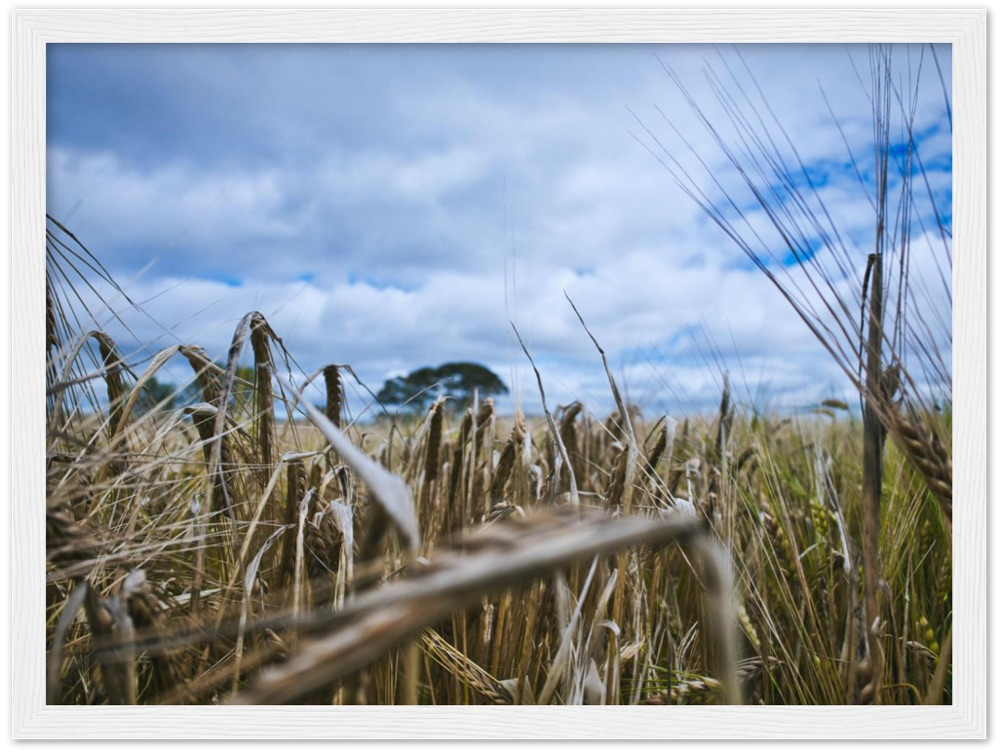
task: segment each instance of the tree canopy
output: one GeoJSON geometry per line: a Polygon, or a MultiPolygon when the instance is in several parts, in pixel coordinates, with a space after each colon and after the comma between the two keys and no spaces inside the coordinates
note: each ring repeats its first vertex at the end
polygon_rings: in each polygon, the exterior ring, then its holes
{"type": "MultiPolygon", "coordinates": [[[[192,381],[182,387],[151,377],[145,384],[135,409],[140,414],[147,412],[158,405],[165,411],[173,410],[203,401],[202,393],[197,381],[192,381]]],[[[230,398],[230,411],[241,405],[249,409],[254,396],[255,371],[252,366],[239,365],[236,369],[236,377],[230,398]]],[[[225,370],[226,364],[217,361],[216,365],[221,370],[225,370]]]]}
{"type": "Polygon", "coordinates": [[[426,410],[433,401],[444,395],[452,397],[454,409],[461,409],[471,404],[477,390],[480,397],[508,394],[509,390],[497,375],[482,365],[469,362],[445,363],[437,368],[422,367],[406,375],[387,380],[376,396],[383,404],[400,406],[418,413],[426,410]]]}
{"type": "Polygon", "coordinates": [[[170,383],[158,381],[155,377],[151,377],[145,384],[134,409],[137,414],[144,414],[162,404],[162,409],[166,411],[172,410],[178,405],[179,397],[176,386],[170,383]]]}

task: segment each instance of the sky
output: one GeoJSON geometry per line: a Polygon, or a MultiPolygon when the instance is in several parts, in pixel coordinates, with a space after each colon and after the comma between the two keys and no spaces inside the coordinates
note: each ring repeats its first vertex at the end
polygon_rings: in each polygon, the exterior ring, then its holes
{"type": "MultiPolygon", "coordinates": [[[[799,409],[830,397],[845,399],[851,393],[843,374],[773,285],[674,179],[678,172],[731,219],[745,218],[747,236],[812,300],[806,277],[726,154],[754,151],[723,105],[738,100],[748,121],[768,122],[773,144],[836,238],[804,230],[809,256],[850,259],[833,283],[857,296],[875,234],[874,159],[869,51],[864,46],[820,45],[286,45],[52,45],[47,46],[47,209],[99,259],[143,312],[116,305],[126,325],[99,311],[98,318],[140,372],[158,350],[174,344],[198,344],[223,361],[239,319],[260,310],[305,374],[329,363],[348,364],[369,389],[418,367],[468,359],[491,367],[513,390],[499,406],[538,412],[538,387],[511,325],[515,325],[540,371],[550,407],[580,399],[597,415],[609,414],[614,404],[600,356],[566,298],[570,297],[603,349],[622,390],[648,414],[682,414],[718,404],[726,371],[738,397],[760,409],[799,409]]],[[[923,165],[910,218],[913,287],[950,364],[950,239],[951,194],[950,49],[940,46],[892,49],[900,100],[913,110],[913,137],[923,165]]],[[[371,401],[363,387],[352,383],[347,391],[356,415],[371,401]]],[[[901,120],[893,125],[893,158],[906,155],[901,120]]],[[[183,360],[162,374],[180,384],[191,377],[183,360]]],[[[775,186],[770,205],[795,209],[792,200],[775,186]]]]}

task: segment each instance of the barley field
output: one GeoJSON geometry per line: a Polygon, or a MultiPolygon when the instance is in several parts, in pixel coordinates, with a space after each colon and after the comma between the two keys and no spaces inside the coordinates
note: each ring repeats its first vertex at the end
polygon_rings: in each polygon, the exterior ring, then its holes
{"type": "MultiPolygon", "coordinates": [[[[371,391],[365,415],[353,415],[345,389],[366,390],[351,366],[335,360],[307,374],[262,312],[239,310],[228,353],[210,352],[194,343],[155,348],[152,357],[134,358],[88,315],[99,284],[121,293],[103,304],[139,308],[67,225],[50,216],[47,229],[46,592],[47,695],[49,704],[691,705],[951,704],[952,605],[950,341],[939,340],[908,264],[909,195],[920,190],[922,165],[890,148],[888,112],[896,98],[884,49],[872,53],[873,119],[879,170],[872,199],[877,231],[868,257],[805,253],[806,239],[836,235],[808,186],[777,158],[771,129],[746,142],[752,166],[768,165],[767,179],[801,202],[760,189],[738,150],[730,158],[764,208],[796,258],[792,271],[768,263],[722,205],[704,201],[697,178],[664,153],[648,127],[646,147],[767,278],[845,374],[856,402],[833,397],[804,409],[761,411],[737,399],[733,376],[725,374],[715,408],[677,415],[651,414],[631,403],[575,301],[567,300],[607,375],[610,415],[580,401],[557,405],[545,399],[546,369],[515,330],[520,356],[532,366],[542,410],[501,412],[492,398],[476,394],[468,407],[445,392],[416,413],[386,409],[371,391]],[[185,365],[188,378],[172,390],[154,389],[168,363],[185,365]],[[852,269],[847,289],[833,269],[852,269]],[[802,269],[811,288],[795,286],[802,269]]],[[[948,220],[939,217],[940,235],[950,254],[948,220]]],[[[950,255],[942,279],[950,302],[950,255]]]]}
{"type": "Polygon", "coordinates": [[[224,369],[196,346],[166,349],[140,373],[131,371],[106,333],[73,331],[56,296],[50,296],[47,497],[49,700],[54,703],[424,703],[447,704],[939,703],[950,701],[951,588],[949,414],[905,414],[895,406],[883,463],[877,555],[877,624],[867,632],[863,479],[864,425],[834,399],[794,418],[750,413],[731,401],[728,383],[714,415],[644,416],[627,404],[610,416],[595,416],[579,401],[538,416],[498,416],[490,398],[459,413],[438,399],[424,416],[362,424],[348,420],[342,399],[347,370],[332,364],[312,376],[325,384],[325,409],[304,403],[275,373],[288,355],[262,315],[251,312],[240,322],[224,369]],[[144,384],[176,353],[188,360],[200,401],[179,410],[144,404],[144,384]],[[236,379],[243,350],[252,358],[253,382],[236,379]]]}

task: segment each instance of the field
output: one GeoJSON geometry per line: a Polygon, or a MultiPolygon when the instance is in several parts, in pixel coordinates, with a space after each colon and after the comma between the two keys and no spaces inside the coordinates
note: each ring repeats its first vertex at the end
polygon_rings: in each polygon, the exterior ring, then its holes
{"type": "MultiPolygon", "coordinates": [[[[490,399],[454,415],[441,399],[423,416],[358,425],[345,420],[342,368],[325,368],[326,409],[294,404],[294,392],[274,391],[274,370],[285,355],[263,317],[254,313],[240,322],[227,368],[220,368],[196,348],[167,349],[140,374],[129,374],[106,333],[83,337],[61,326],[51,330],[52,344],[73,340],[50,388],[48,474],[48,623],[51,703],[715,703],[937,703],[950,701],[950,518],[918,467],[890,441],[882,476],[878,620],[873,639],[864,631],[863,423],[834,401],[794,418],[749,414],[721,394],[717,414],[682,419],[641,415],[628,407],[608,417],[590,415],[581,403],[555,407],[547,417],[498,416],[490,399]],[[143,404],[144,386],[170,354],[187,358],[203,401],[179,410],[143,404]],[[252,355],[254,382],[236,379],[242,349],[252,355]],[[275,420],[307,409],[312,420],[275,420]],[[89,341],[102,360],[85,364],[89,341]],[[101,382],[65,375],[100,372],[101,382]]],[[[937,431],[949,429],[949,417],[933,416],[937,431]]]]}
{"type": "Polygon", "coordinates": [[[595,415],[584,403],[546,403],[544,368],[534,370],[542,407],[535,415],[501,414],[492,399],[477,396],[468,408],[443,392],[425,412],[401,413],[370,401],[363,421],[352,416],[344,389],[361,386],[349,364],[331,364],[305,374],[263,313],[241,311],[228,354],[209,353],[195,343],[158,348],[142,360],[122,351],[109,332],[90,327],[89,304],[136,306],[71,231],[50,216],[47,234],[47,693],[51,704],[819,704],[951,704],[952,566],[950,209],[941,212],[917,152],[913,120],[889,118],[898,95],[888,48],[871,48],[874,159],[864,192],[874,210],[870,252],[845,242],[804,165],[786,162],[778,125],[753,124],[754,105],[720,100],[744,138],[742,149],[730,149],[706,117],[706,127],[785,246],[760,251],[758,227],[737,225],[727,190],[714,204],[651,132],[650,152],[776,289],[843,373],[857,403],[828,399],[803,410],[765,412],[736,401],[727,374],[715,409],[687,415],[645,414],[624,398],[603,349],[576,312],[606,373],[615,412],[595,415]],[[177,402],[158,379],[168,363],[186,368],[185,400],[177,402]],[[115,303],[96,294],[101,285],[116,292],[115,303]]]}

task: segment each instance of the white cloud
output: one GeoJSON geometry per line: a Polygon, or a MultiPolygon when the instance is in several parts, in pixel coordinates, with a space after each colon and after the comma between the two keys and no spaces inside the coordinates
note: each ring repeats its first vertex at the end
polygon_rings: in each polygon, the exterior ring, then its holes
{"type": "MultiPolygon", "coordinates": [[[[413,58],[414,77],[386,58],[373,57],[364,79],[353,79],[349,65],[334,83],[339,96],[317,101],[281,89],[295,54],[258,70],[198,58],[216,98],[201,96],[190,107],[225,109],[229,90],[248,125],[225,140],[166,147],[151,125],[143,160],[106,144],[52,141],[49,153],[49,205],[117,275],[129,279],[155,258],[158,262],[127,287],[153,318],[132,314],[128,323],[140,340],[161,347],[180,339],[223,357],[238,319],[250,310],[261,310],[307,372],[328,362],[350,363],[373,389],[398,372],[455,359],[478,359],[517,384],[526,405],[537,406],[534,379],[508,325],[514,320],[541,369],[553,405],[579,397],[610,411],[610,393],[598,355],[563,296],[568,292],[635,397],[656,405],[706,405],[719,397],[719,368],[728,368],[751,397],[762,390],[798,405],[843,384],[835,366],[785,301],[630,134],[659,149],[625,108],[628,104],[716,202],[719,179],[741,204],[749,197],[737,174],[647,50],[600,51],[599,63],[552,53],[533,69],[488,57],[413,58]],[[673,133],[653,105],[658,103],[688,143],[673,133]],[[268,102],[283,102],[279,119],[268,102]]],[[[798,48],[793,63],[778,50],[754,46],[743,53],[803,160],[828,173],[817,190],[841,231],[861,244],[836,292],[853,302],[858,296],[873,212],[846,163],[844,144],[816,87],[818,77],[863,170],[870,163],[871,113],[842,47],[798,48]]],[[[712,51],[687,47],[662,51],[729,140],[737,138],[703,81],[704,57],[722,77],[729,74],[712,51]]],[[[950,134],[945,125],[920,142],[931,185],[942,194],[950,185],[950,134]]],[[[922,123],[944,123],[936,76],[925,80],[917,115],[922,123]]],[[[786,251],[773,227],[759,211],[747,209],[749,220],[780,259],[786,251]]],[[[934,282],[932,239],[914,241],[914,269],[934,282]]],[[[166,89],[174,107],[186,107],[182,88],[166,89]]],[[[794,154],[772,127],[781,155],[793,165],[794,154]]],[[[212,110],[192,110],[191,119],[211,122],[212,110]]],[[[795,267],[784,280],[808,289],[795,267]]],[[[739,76],[741,63],[724,51],[739,76]]],[[[939,309],[943,298],[927,286],[939,309]]]]}

